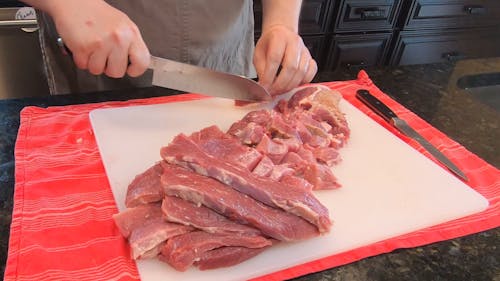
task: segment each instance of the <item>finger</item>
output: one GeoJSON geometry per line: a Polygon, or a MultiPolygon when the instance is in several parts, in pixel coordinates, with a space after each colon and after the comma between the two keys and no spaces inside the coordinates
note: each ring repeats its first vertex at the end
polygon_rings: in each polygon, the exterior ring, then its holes
{"type": "Polygon", "coordinates": [[[100,75],[105,71],[107,59],[109,55],[109,51],[104,49],[102,49],[96,51],[90,55],[88,62],[88,70],[91,74],[96,75],[100,75]]]}
{"type": "Polygon", "coordinates": [[[103,42],[100,40],[95,38],[89,41],[82,44],[70,45],[66,46],[71,50],[74,62],[77,67],[83,70],[89,69],[88,68],[90,57],[94,52],[103,48],[103,42]]]}
{"type": "Polygon", "coordinates": [[[77,53],[73,53],[73,60],[75,64],[79,69],[86,70],[88,67],[89,58],[89,54],[87,53],[79,52],[75,52],[77,53]]]}
{"type": "Polygon", "coordinates": [[[265,88],[269,89],[271,88],[277,74],[279,66],[281,65],[286,48],[286,43],[281,40],[274,40],[269,42],[266,51],[265,66],[262,77],[259,77],[259,83],[265,87],[265,88]]]}
{"type": "Polygon", "coordinates": [[[115,78],[120,78],[124,76],[126,72],[128,64],[128,48],[124,48],[123,46],[119,45],[115,45],[115,46],[108,55],[106,68],[105,70],[105,74],[110,77],[115,78]]]}
{"type": "Polygon", "coordinates": [[[301,54],[299,46],[299,42],[295,43],[291,43],[287,44],[286,49],[284,54],[283,63],[281,64],[282,68],[271,87],[272,94],[279,94],[283,92],[294,76],[298,69],[300,60],[301,54]]]}
{"type": "Polygon", "coordinates": [[[315,60],[311,58],[309,62],[309,66],[307,71],[305,75],[304,74],[304,78],[301,83],[302,84],[310,83],[316,75],[318,68],[317,64],[315,60]]]}
{"type": "Polygon", "coordinates": [[[311,61],[311,56],[307,48],[304,46],[301,53],[299,65],[298,69],[293,77],[287,85],[284,90],[284,92],[286,92],[296,87],[301,84],[304,79],[306,74],[308,73],[310,61],[311,61]]]}
{"type": "Polygon", "coordinates": [[[141,75],[146,71],[149,66],[151,57],[148,49],[141,37],[139,36],[138,40],[133,41],[130,47],[128,55],[130,62],[127,69],[127,74],[132,77],[137,77],[141,75]]]}
{"type": "Polygon", "coordinates": [[[267,45],[261,41],[258,41],[255,47],[253,61],[253,63],[257,73],[257,77],[259,78],[259,81],[261,81],[264,75],[265,68],[266,64],[266,59],[265,52],[267,45]]]}

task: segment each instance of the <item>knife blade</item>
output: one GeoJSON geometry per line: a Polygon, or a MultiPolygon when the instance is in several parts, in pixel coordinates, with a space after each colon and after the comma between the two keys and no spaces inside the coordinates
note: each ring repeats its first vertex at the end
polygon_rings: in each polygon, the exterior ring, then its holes
{"type": "Polygon", "coordinates": [[[356,96],[362,102],[404,134],[418,142],[420,144],[432,155],[439,161],[445,165],[450,171],[465,181],[468,180],[467,176],[447,157],[440,151],[410,126],[409,126],[407,122],[400,118],[389,108],[367,90],[362,89],[357,91],[356,96]]]}
{"type": "MultiPolygon", "coordinates": [[[[245,77],[216,71],[201,67],[178,62],[172,60],[151,56],[151,61],[148,68],[153,70],[153,76],[152,85],[186,92],[203,94],[211,96],[226,98],[243,101],[257,102],[270,101],[272,98],[268,91],[256,82],[245,77]]],[[[72,52],[65,44],[62,38],[58,37],[56,42],[63,54],[72,56],[72,52]]]]}
{"type": "Polygon", "coordinates": [[[201,67],[178,62],[172,60],[151,56],[151,62],[149,68],[153,70],[153,76],[152,85],[188,92],[204,94],[212,96],[252,102],[259,101],[271,101],[271,96],[266,89],[253,80],[240,76],[216,71],[201,67]]]}

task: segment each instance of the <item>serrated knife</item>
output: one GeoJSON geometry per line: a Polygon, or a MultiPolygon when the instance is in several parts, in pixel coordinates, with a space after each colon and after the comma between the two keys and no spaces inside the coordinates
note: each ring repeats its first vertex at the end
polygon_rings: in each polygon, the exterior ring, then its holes
{"type": "Polygon", "coordinates": [[[454,163],[435,147],[407,124],[407,122],[400,118],[389,108],[367,90],[362,89],[357,91],[356,97],[378,114],[404,134],[418,142],[420,144],[432,155],[439,161],[445,165],[449,170],[465,181],[469,180],[466,176],[454,163]]]}

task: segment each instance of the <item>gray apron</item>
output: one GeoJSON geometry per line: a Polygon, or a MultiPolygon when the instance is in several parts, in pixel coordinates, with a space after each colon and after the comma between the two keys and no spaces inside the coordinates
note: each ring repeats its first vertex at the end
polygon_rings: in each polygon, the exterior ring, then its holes
{"type": "MultiPolygon", "coordinates": [[[[253,4],[251,0],[109,0],[107,2],[125,13],[136,23],[152,55],[201,66],[217,70],[254,78],[256,74],[252,62],[254,47],[254,33],[253,4]]],[[[76,68],[71,58],[62,54],[56,43],[57,35],[54,25],[49,16],[43,13],[39,13],[40,33],[40,39],[48,82],[51,94],[78,93],[151,86],[151,72],[147,71],[143,76],[136,78],[125,77],[118,79],[109,78],[104,75],[96,76],[76,68]]]]}

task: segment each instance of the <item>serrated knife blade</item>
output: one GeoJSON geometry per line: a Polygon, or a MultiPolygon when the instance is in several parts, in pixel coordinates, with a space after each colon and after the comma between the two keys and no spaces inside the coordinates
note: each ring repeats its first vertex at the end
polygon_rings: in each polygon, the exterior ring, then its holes
{"type": "Polygon", "coordinates": [[[397,116],[393,111],[374,96],[367,90],[362,89],[357,91],[356,97],[378,114],[404,134],[418,142],[420,144],[432,155],[439,161],[445,165],[449,170],[465,181],[469,180],[466,176],[453,162],[434,146],[417,132],[409,126],[407,122],[397,116]]]}

